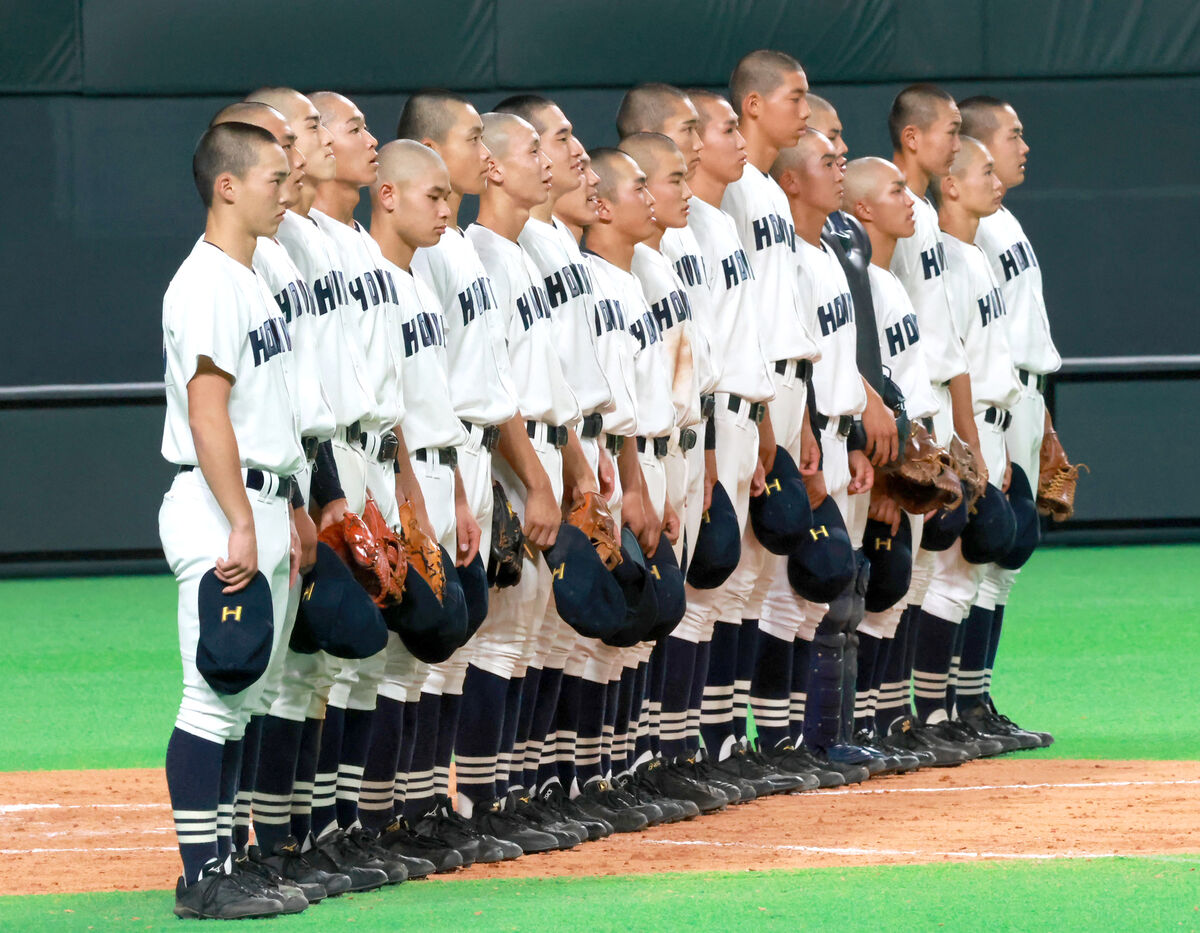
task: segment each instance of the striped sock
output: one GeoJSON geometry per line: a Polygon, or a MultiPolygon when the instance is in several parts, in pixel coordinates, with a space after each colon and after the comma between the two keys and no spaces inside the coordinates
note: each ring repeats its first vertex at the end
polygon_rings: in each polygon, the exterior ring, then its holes
{"type": "Polygon", "coordinates": [[[649,719],[648,720],[648,746],[652,757],[657,757],[661,754],[662,704],[667,673],[666,660],[666,646],[667,638],[662,638],[655,644],[651,654],[647,686],[649,719]]]}
{"type": "Polygon", "coordinates": [[[465,816],[471,816],[475,804],[494,799],[498,794],[496,785],[497,761],[503,727],[503,716],[496,713],[504,710],[510,681],[469,664],[464,681],[461,709],[455,747],[457,794],[457,810],[465,816]]]}
{"type": "Polygon", "coordinates": [[[990,634],[984,674],[985,698],[990,700],[991,683],[1001,632],[1005,607],[1004,605],[997,605],[994,611],[990,634]]]}
{"type": "Polygon", "coordinates": [[[632,720],[626,743],[626,753],[627,769],[631,770],[643,762],[650,760],[653,755],[650,735],[651,731],[651,702],[650,695],[651,673],[651,662],[640,662],[635,673],[633,699],[631,708],[632,720]]]}
{"type": "Polygon", "coordinates": [[[219,858],[226,858],[233,850],[233,819],[236,795],[240,778],[242,754],[242,739],[225,741],[223,751],[217,817],[217,853],[219,858]]]}
{"type": "MultiPolygon", "coordinates": [[[[603,778],[604,774],[601,765],[601,748],[605,723],[606,697],[609,685],[586,679],[580,679],[580,692],[578,730],[576,745],[575,772],[579,789],[591,781],[603,778]]],[[[573,793],[578,790],[572,786],[573,793]]]]}
{"type": "Polygon", "coordinates": [[[955,638],[959,626],[952,622],[932,615],[922,610],[918,614],[914,633],[917,641],[917,652],[913,672],[914,702],[917,715],[921,722],[934,724],[946,720],[946,701],[949,673],[953,655],[955,638]]]}
{"type": "Polygon", "coordinates": [[[790,737],[797,746],[802,740],[807,701],[808,666],[812,643],[810,639],[796,637],[792,643],[792,675],[789,698],[789,723],[790,737]]]}
{"type": "Polygon", "coordinates": [[[575,764],[579,730],[582,677],[564,673],[561,683],[553,733],[554,739],[549,765],[544,761],[539,769],[538,782],[541,787],[556,779],[568,793],[575,784],[576,776],[575,764]]]}
{"type": "Polygon", "coordinates": [[[950,669],[948,673],[945,709],[948,717],[954,719],[955,713],[963,647],[967,630],[964,624],[960,623],[956,629],[950,669]]]}
{"type": "Polygon", "coordinates": [[[252,800],[259,763],[263,716],[250,717],[243,739],[239,785],[235,800],[233,835],[233,844],[236,851],[243,851],[248,844],[251,820],[252,800]]]}
{"type": "Polygon", "coordinates": [[[855,732],[863,731],[874,732],[874,714],[878,699],[878,691],[876,683],[877,666],[880,662],[880,650],[884,640],[875,636],[859,631],[857,635],[858,641],[858,663],[854,705],[854,726],[855,732]]]}
{"type": "Polygon", "coordinates": [[[345,713],[345,722],[337,775],[336,808],[338,825],[344,829],[349,829],[358,823],[358,800],[370,741],[374,711],[349,708],[345,713]]]}
{"type": "Polygon", "coordinates": [[[718,761],[729,755],[735,742],[733,730],[733,701],[738,655],[738,639],[741,622],[729,622],[717,621],[714,626],[707,680],[704,689],[700,723],[702,739],[708,756],[714,761],[718,761]]]}
{"type": "MultiPolygon", "coordinates": [[[[513,789],[511,784],[516,758],[516,749],[524,681],[523,677],[507,680],[507,688],[502,708],[504,713],[501,719],[502,726],[496,768],[495,795],[504,796],[513,789]]],[[[496,708],[492,708],[491,715],[495,716],[496,708]]],[[[521,773],[515,772],[518,779],[521,773]]]]}
{"type": "Polygon", "coordinates": [[[764,748],[772,748],[781,742],[790,739],[790,691],[792,676],[792,641],[777,638],[759,630],[757,640],[758,657],[750,694],[750,704],[759,737],[764,748]]]}
{"type": "Polygon", "coordinates": [[[530,722],[530,729],[526,746],[523,766],[525,786],[533,793],[539,788],[539,774],[543,760],[549,762],[553,760],[553,725],[558,705],[563,674],[562,668],[545,667],[541,670],[538,687],[530,722]]]}
{"type": "Polygon", "coordinates": [[[705,641],[696,645],[696,662],[694,667],[688,701],[687,715],[685,723],[685,740],[688,751],[694,753],[700,750],[701,722],[704,692],[707,681],[711,649],[711,641],[705,641]]]}
{"type": "Polygon", "coordinates": [[[687,721],[692,684],[696,666],[697,645],[683,638],[669,636],[663,640],[663,658],[664,676],[661,699],[659,748],[663,757],[672,759],[687,753],[687,721]]]}
{"type": "Polygon", "coordinates": [[[331,827],[337,825],[336,799],[339,761],[346,710],[328,705],[320,738],[320,745],[312,791],[311,810],[311,828],[314,835],[319,837],[331,827]]]}
{"type": "Polygon", "coordinates": [[[604,718],[601,733],[601,764],[602,774],[610,779],[612,775],[613,758],[616,729],[620,699],[620,691],[621,681],[619,676],[607,683],[604,693],[604,718]]]}
{"type": "Polygon", "coordinates": [[[260,747],[260,764],[257,769],[253,795],[253,819],[255,836],[258,844],[265,853],[270,854],[277,844],[284,843],[290,834],[291,813],[293,790],[304,723],[266,715],[262,721],[260,747]]]}
{"type": "Polygon", "coordinates": [[[407,704],[415,707],[415,729],[411,737],[406,736],[405,744],[411,746],[407,771],[408,776],[404,796],[403,816],[410,823],[415,823],[429,811],[434,801],[434,759],[438,733],[438,718],[440,714],[440,698],[437,694],[422,693],[418,702],[407,704]]]}
{"type": "Polygon", "coordinates": [[[324,719],[307,718],[304,722],[302,730],[299,750],[296,761],[295,777],[292,788],[291,823],[292,836],[301,841],[306,839],[312,828],[312,806],[317,766],[324,727],[324,719]]]}
{"type": "Polygon", "coordinates": [[[176,833],[178,838],[185,882],[190,884],[198,880],[204,865],[217,856],[217,814],[223,754],[222,744],[202,739],[176,727],[168,742],[165,768],[176,833]]]}
{"type": "Polygon", "coordinates": [[[738,634],[738,653],[735,674],[732,712],[733,716],[733,735],[739,742],[749,739],[747,727],[750,697],[750,691],[758,658],[759,623],[757,619],[744,619],[738,634]]]}
{"type": "Polygon", "coordinates": [[[440,796],[449,796],[449,778],[462,701],[461,693],[444,693],[439,696],[438,732],[435,750],[434,767],[434,785],[435,793],[440,796]]]}
{"type": "Polygon", "coordinates": [[[403,727],[404,704],[390,697],[378,695],[368,751],[363,771],[358,801],[358,814],[363,826],[377,832],[383,829],[394,817],[394,786],[401,744],[404,740],[403,727]]]}
{"type": "Polygon", "coordinates": [[[974,606],[960,626],[964,631],[963,647],[959,671],[956,703],[958,710],[964,711],[982,704],[985,695],[986,663],[994,611],[974,606]]]}

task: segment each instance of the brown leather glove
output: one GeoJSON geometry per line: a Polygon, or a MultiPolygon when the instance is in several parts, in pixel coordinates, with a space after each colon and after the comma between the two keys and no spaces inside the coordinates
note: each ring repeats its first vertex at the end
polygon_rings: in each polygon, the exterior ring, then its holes
{"type": "Polygon", "coordinates": [[[968,510],[973,510],[976,503],[986,490],[987,482],[973,450],[956,436],[951,439],[946,451],[948,456],[947,465],[962,482],[966,493],[968,510]]]}
{"type": "Polygon", "coordinates": [[[373,499],[368,498],[363,517],[347,510],[340,521],[332,523],[319,533],[319,540],[325,542],[342,560],[378,606],[383,607],[398,602],[403,593],[406,566],[403,553],[395,536],[387,526],[373,499]]]}
{"type": "Polygon", "coordinates": [[[615,522],[606,504],[597,492],[588,492],[575,502],[567,517],[567,522],[579,528],[586,534],[601,560],[610,571],[622,563],[620,549],[620,542],[615,522]]]}
{"type": "Polygon", "coordinates": [[[899,460],[879,468],[887,478],[887,493],[905,511],[914,514],[924,514],[930,511],[956,508],[962,500],[962,489],[958,475],[949,467],[946,452],[936,445],[923,424],[915,422],[910,425],[910,433],[902,449],[902,455],[899,460]]]}
{"type": "Polygon", "coordinates": [[[400,540],[409,564],[419,573],[440,601],[444,596],[446,579],[441,550],[437,542],[422,530],[411,502],[407,501],[399,506],[400,522],[400,540]]]}
{"type": "Polygon", "coordinates": [[[1071,464],[1056,432],[1052,429],[1045,432],[1040,453],[1039,480],[1037,494],[1037,507],[1042,514],[1049,515],[1056,522],[1063,522],[1072,515],[1077,482],[1080,470],[1091,471],[1085,464],[1071,464]]]}

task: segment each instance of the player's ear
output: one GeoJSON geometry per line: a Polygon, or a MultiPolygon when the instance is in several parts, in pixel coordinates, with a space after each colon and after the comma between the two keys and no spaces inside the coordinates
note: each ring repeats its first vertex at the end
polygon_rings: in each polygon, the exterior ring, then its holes
{"type": "Polygon", "coordinates": [[[223,172],[214,181],[213,199],[214,203],[220,201],[226,203],[233,203],[236,199],[238,178],[230,172],[223,172]]]}
{"type": "Polygon", "coordinates": [[[743,119],[747,117],[758,117],[761,111],[762,99],[757,91],[751,91],[743,98],[741,113],[743,119]]]}
{"type": "Polygon", "coordinates": [[[396,207],[396,190],[395,185],[389,182],[383,182],[378,185],[377,197],[380,204],[387,211],[394,211],[396,207]]]}
{"type": "Polygon", "coordinates": [[[504,178],[503,169],[494,157],[489,157],[486,176],[488,184],[503,184],[504,178]]]}
{"type": "Polygon", "coordinates": [[[608,198],[599,197],[597,200],[597,221],[602,224],[612,223],[614,214],[612,202],[608,198]]]}
{"type": "Polygon", "coordinates": [[[918,133],[918,129],[914,126],[910,124],[904,127],[900,135],[902,146],[905,151],[911,153],[915,153],[917,149],[918,133]]]}
{"type": "Polygon", "coordinates": [[[796,196],[799,192],[799,179],[797,173],[792,169],[788,169],[781,173],[777,181],[781,189],[790,197],[796,196]]]}
{"type": "Polygon", "coordinates": [[[871,220],[873,216],[873,212],[870,203],[860,199],[853,204],[848,204],[844,205],[844,209],[863,222],[867,222],[871,220]]]}
{"type": "Polygon", "coordinates": [[[960,194],[957,179],[952,174],[948,174],[939,178],[935,178],[934,182],[940,185],[940,190],[945,200],[957,200],[960,194]]]}

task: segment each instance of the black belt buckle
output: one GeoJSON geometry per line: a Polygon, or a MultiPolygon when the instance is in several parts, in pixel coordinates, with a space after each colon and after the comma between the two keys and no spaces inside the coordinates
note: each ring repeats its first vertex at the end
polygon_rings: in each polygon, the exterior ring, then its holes
{"type": "Polygon", "coordinates": [[[653,450],[656,458],[661,459],[667,456],[669,444],[669,438],[665,436],[653,438],[653,450]]]}
{"type": "Polygon", "coordinates": [[[345,439],[348,444],[354,445],[362,442],[363,433],[360,421],[355,421],[344,429],[345,439]]]}
{"type": "Polygon", "coordinates": [[[813,368],[813,364],[811,360],[806,359],[798,361],[797,366],[797,381],[804,381],[807,385],[811,380],[813,368]]]}
{"type": "Polygon", "coordinates": [[[774,367],[776,374],[781,375],[786,375],[789,361],[787,360],[779,360],[775,362],[774,367]]]}
{"type": "Polygon", "coordinates": [[[701,417],[705,419],[711,418],[715,411],[715,395],[711,393],[700,395],[700,405],[701,417]]]}
{"type": "Polygon", "coordinates": [[[1036,374],[1028,370],[1018,369],[1020,380],[1027,386],[1031,385],[1040,393],[1044,393],[1047,379],[1046,375],[1042,374],[1036,374]]]}
{"type": "MultiPolygon", "coordinates": [[[[267,477],[275,475],[255,468],[251,468],[246,470],[245,483],[246,488],[255,491],[260,491],[267,487],[268,481],[267,477]]],[[[279,497],[290,499],[293,479],[289,477],[274,477],[276,481],[276,488],[273,494],[279,497]]]]}
{"type": "Polygon", "coordinates": [[[378,458],[380,462],[385,462],[391,460],[395,460],[399,447],[399,440],[396,434],[390,431],[386,434],[381,436],[378,458]]]}
{"type": "Polygon", "coordinates": [[[436,456],[438,462],[442,465],[448,466],[454,469],[457,467],[457,449],[452,447],[445,448],[424,448],[418,449],[415,453],[416,458],[423,462],[428,462],[432,457],[436,456]]]}
{"type": "Polygon", "coordinates": [[[985,413],[985,420],[989,423],[997,426],[1003,431],[1007,430],[1011,422],[1012,417],[1011,412],[1007,411],[1001,412],[997,407],[989,407],[985,413]]]}
{"type": "Polygon", "coordinates": [[[482,429],[481,447],[490,453],[495,450],[500,438],[500,427],[497,425],[490,425],[482,429]]]}
{"type": "Polygon", "coordinates": [[[318,438],[311,436],[301,438],[301,444],[306,460],[311,463],[315,460],[320,442],[318,438]]]}
{"type": "Polygon", "coordinates": [[[812,419],[813,425],[816,431],[824,431],[829,423],[829,419],[824,415],[819,413],[815,413],[812,419]]]}
{"type": "Polygon", "coordinates": [[[605,434],[605,446],[608,451],[615,456],[619,455],[624,446],[626,438],[620,435],[605,434]]]}
{"type": "Polygon", "coordinates": [[[602,430],[603,422],[603,418],[602,414],[597,412],[588,415],[583,418],[580,433],[581,438],[586,439],[593,439],[599,437],[602,430]]]}
{"type": "Polygon", "coordinates": [[[750,418],[757,424],[761,424],[765,417],[767,409],[767,404],[760,402],[750,403],[750,418]]]}
{"type": "Polygon", "coordinates": [[[695,430],[691,428],[683,428],[680,430],[679,443],[680,449],[684,452],[690,451],[697,444],[697,434],[695,430]]]}
{"type": "Polygon", "coordinates": [[[568,440],[567,429],[566,425],[547,425],[547,435],[554,447],[560,449],[566,446],[568,440]]]}
{"type": "Polygon", "coordinates": [[[847,437],[853,425],[853,416],[845,415],[840,417],[838,425],[838,435],[841,437],[847,437]]]}

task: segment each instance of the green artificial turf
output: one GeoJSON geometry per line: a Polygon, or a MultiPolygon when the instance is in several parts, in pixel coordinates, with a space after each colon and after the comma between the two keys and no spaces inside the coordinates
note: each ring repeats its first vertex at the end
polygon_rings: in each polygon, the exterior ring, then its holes
{"type": "MultiPolygon", "coordinates": [[[[1200,719],[1178,711],[1200,708],[1200,682],[1192,670],[1200,648],[1200,545],[1048,550],[1036,554],[1019,579],[1006,615],[994,690],[999,707],[1018,721],[1056,734],[1056,745],[1030,755],[1056,757],[1181,759],[1194,757],[1200,745],[1200,719]]],[[[180,695],[174,581],[164,576],[0,581],[0,770],[160,766],[180,695]]]]}
{"type": "MultiPolygon", "coordinates": [[[[761,872],[669,874],[596,878],[411,883],[400,888],[334,899],[294,917],[238,922],[237,930],[527,930],[648,931],[875,930],[1079,931],[1193,929],[1200,925],[1200,857],[1176,857],[843,868],[761,872]]],[[[184,929],[171,913],[174,896],[167,892],[0,897],[0,928],[8,930],[184,929]]]]}

